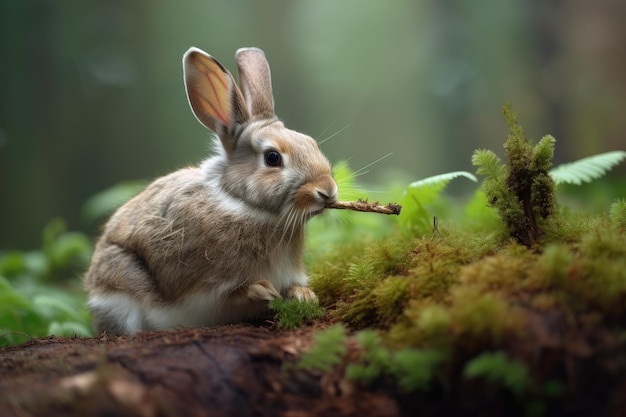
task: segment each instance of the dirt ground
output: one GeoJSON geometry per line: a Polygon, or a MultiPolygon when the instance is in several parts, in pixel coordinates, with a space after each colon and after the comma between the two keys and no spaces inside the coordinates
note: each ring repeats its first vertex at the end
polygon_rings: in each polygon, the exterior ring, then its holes
{"type": "MultiPolygon", "coordinates": [[[[296,417],[319,416],[444,416],[453,415],[476,416],[587,416],[591,415],[626,416],[626,376],[618,369],[626,369],[624,353],[619,349],[589,349],[579,352],[580,342],[570,341],[552,352],[553,360],[538,363],[535,370],[553,374],[554,368],[572,376],[564,394],[555,399],[534,395],[542,400],[541,404],[528,403],[492,385],[464,380],[453,366],[445,371],[450,379],[438,388],[425,392],[402,394],[388,381],[366,388],[345,380],[342,365],[330,374],[300,370],[293,366],[299,355],[313,346],[313,332],[319,331],[321,324],[292,331],[281,331],[269,326],[242,325],[143,333],[130,337],[70,338],[53,337],[34,339],[21,345],[0,349],[0,417],[47,416],[139,416],[273,416],[296,417]]],[[[355,358],[359,351],[351,341],[346,359],[355,358]]]]}
{"type": "Polygon", "coordinates": [[[344,416],[394,416],[400,413],[397,402],[391,396],[370,392],[360,392],[344,381],[308,372],[283,369],[283,364],[290,362],[311,344],[312,328],[289,332],[248,325],[238,325],[208,329],[184,329],[173,331],[143,333],[133,337],[71,338],[54,337],[35,339],[21,345],[0,350],[0,416],[142,416],[276,416],[297,417],[331,415],[344,416]]]}

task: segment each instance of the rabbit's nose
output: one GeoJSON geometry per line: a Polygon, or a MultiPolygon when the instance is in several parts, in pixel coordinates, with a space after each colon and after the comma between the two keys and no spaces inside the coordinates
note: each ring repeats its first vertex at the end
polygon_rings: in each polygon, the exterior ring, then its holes
{"type": "Polygon", "coordinates": [[[319,190],[318,188],[317,193],[320,198],[321,198],[325,205],[326,204],[327,204],[335,202],[337,198],[337,193],[335,192],[329,193],[328,191],[324,190],[319,190]]]}
{"type": "Polygon", "coordinates": [[[329,194],[328,196],[327,192],[321,190],[317,190],[317,193],[320,198],[325,201],[328,201],[329,197],[329,194]]]}

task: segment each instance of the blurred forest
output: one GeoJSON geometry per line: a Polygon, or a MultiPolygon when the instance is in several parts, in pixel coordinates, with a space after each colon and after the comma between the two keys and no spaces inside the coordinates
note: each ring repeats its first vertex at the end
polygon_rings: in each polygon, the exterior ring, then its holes
{"type": "MultiPolygon", "coordinates": [[[[182,81],[181,56],[190,45],[201,47],[234,71],[234,51],[241,46],[257,46],[264,49],[271,64],[277,113],[288,126],[322,140],[338,133],[321,147],[332,162],[348,159],[355,170],[393,151],[392,155],[371,168],[364,182],[384,184],[397,177],[412,180],[454,170],[472,170],[470,158],[474,148],[501,150],[508,130],[501,116],[501,105],[511,101],[531,139],[550,133],[557,138],[555,162],[559,163],[610,150],[626,148],[626,2],[620,0],[570,1],[423,0],[386,2],[373,0],[187,1],[78,1],[10,0],[0,2],[0,250],[39,246],[41,229],[54,217],[66,218],[70,229],[96,233],[98,225],[84,218],[80,209],[89,196],[124,180],[150,179],[186,165],[198,163],[207,155],[209,133],[196,121],[187,104],[182,81]]],[[[612,174],[624,176],[624,166],[612,174]]]]}

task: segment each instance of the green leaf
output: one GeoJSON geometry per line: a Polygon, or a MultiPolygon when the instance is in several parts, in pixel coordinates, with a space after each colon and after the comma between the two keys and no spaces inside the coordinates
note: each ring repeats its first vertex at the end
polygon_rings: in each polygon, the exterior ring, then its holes
{"type": "Polygon", "coordinates": [[[325,309],[316,302],[310,301],[307,302],[294,299],[275,299],[269,303],[270,309],[274,311],[278,327],[282,329],[295,329],[301,326],[305,320],[311,320],[323,317],[325,313],[325,309]]]}
{"type": "Polygon", "coordinates": [[[585,182],[590,182],[601,177],[616,165],[626,158],[626,151],[612,151],[584,158],[574,162],[560,165],[549,172],[556,184],[565,183],[579,185],[585,182]]]}
{"type": "Polygon", "coordinates": [[[492,179],[498,178],[504,175],[505,170],[505,166],[501,164],[501,160],[493,151],[480,149],[474,151],[472,158],[472,165],[477,166],[477,174],[485,176],[492,179]]]}
{"type": "Polygon", "coordinates": [[[49,255],[52,266],[57,268],[65,266],[75,260],[79,261],[82,266],[87,267],[92,251],[91,239],[79,232],[67,232],[57,238],[49,253],[49,255]]]}
{"type": "Polygon", "coordinates": [[[298,364],[299,368],[308,370],[317,369],[326,372],[330,372],[334,366],[340,364],[347,350],[346,343],[347,339],[346,328],[342,325],[336,324],[318,333],[314,336],[315,344],[311,349],[302,355],[298,364]]]}
{"type": "Polygon", "coordinates": [[[393,358],[395,373],[398,379],[399,386],[406,392],[417,390],[423,390],[428,388],[439,367],[449,357],[444,351],[428,350],[404,349],[397,352],[393,358]]]}
{"type": "Polygon", "coordinates": [[[88,326],[84,323],[70,321],[62,322],[58,322],[54,321],[49,324],[47,334],[54,335],[63,337],[80,336],[87,337],[91,335],[91,332],[88,326]]]}
{"type": "Polygon", "coordinates": [[[362,351],[357,363],[350,364],[346,369],[346,377],[351,380],[361,382],[366,384],[370,384],[384,375],[390,372],[392,354],[390,350],[383,346],[380,338],[376,332],[372,330],[362,330],[356,334],[355,338],[361,347],[362,351]]]}
{"type": "Polygon", "coordinates": [[[478,179],[472,174],[468,172],[464,171],[457,171],[436,175],[411,183],[409,187],[417,188],[430,187],[435,187],[443,189],[450,181],[456,178],[460,177],[464,177],[474,182],[478,182],[478,179]]]}
{"type": "Polygon", "coordinates": [[[146,181],[126,181],[115,185],[100,192],[89,198],[82,208],[82,215],[87,219],[91,221],[95,221],[103,218],[113,213],[119,207],[134,196],[146,186],[146,181]]]}
{"type": "Polygon", "coordinates": [[[411,183],[405,192],[401,204],[403,208],[402,214],[399,219],[404,225],[416,228],[421,230],[425,230],[431,226],[433,218],[430,208],[437,200],[450,181],[456,178],[463,177],[475,182],[479,181],[474,175],[468,172],[462,171],[457,171],[433,176],[411,183]]]}
{"type": "Polygon", "coordinates": [[[68,297],[64,297],[60,294],[50,293],[52,294],[38,294],[32,298],[32,308],[43,317],[49,319],[60,317],[68,317],[75,318],[79,316],[79,312],[76,305],[76,302],[68,297]]]}
{"type": "Polygon", "coordinates": [[[502,384],[516,394],[522,394],[529,384],[530,380],[527,367],[521,361],[509,359],[507,355],[503,352],[485,353],[474,358],[467,363],[464,370],[464,376],[467,378],[477,378],[481,377],[493,382],[502,384]]]}

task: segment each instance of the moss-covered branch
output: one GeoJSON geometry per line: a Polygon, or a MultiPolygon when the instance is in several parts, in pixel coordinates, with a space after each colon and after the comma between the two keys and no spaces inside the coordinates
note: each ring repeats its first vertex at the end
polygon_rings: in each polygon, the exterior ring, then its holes
{"type": "Polygon", "coordinates": [[[556,212],[556,205],[554,196],[555,184],[549,173],[552,163],[555,140],[552,136],[546,135],[535,145],[526,137],[522,128],[517,121],[517,116],[507,103],[502,110],[509,129],[508,139],[504,146],[508,162],[507,166],[502,166],[498,157],[492,151],[480,150],[475,152],[472,159],[473,164],[478,167],[477,173],[486,177],[483,188],[490,205],[495,208],[507,227],[511,236],[521,243],[528,247],[535,245],[544,234],[543,229],[550,216],[556,212]]]}

